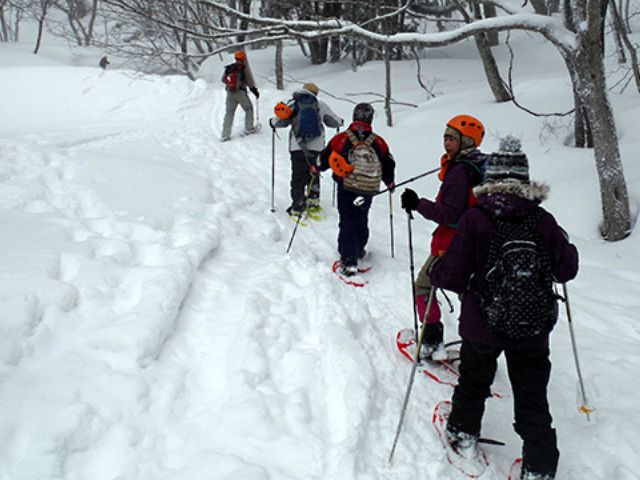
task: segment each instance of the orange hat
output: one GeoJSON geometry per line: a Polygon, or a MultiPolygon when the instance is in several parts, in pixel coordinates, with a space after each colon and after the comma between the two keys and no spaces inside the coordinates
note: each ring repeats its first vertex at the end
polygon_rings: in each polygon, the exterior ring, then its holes
{"type": "Polygon", "coordinates": [[[234,52],[234,56],[235,60],[243,62],[245,62],[247,58],[247,56],[245,52],[241,50],[234,52]]]}
{"type": "Polygon", "coordinates": [[[462,136],[461,147],[464,148],[471,146],[479,147],[481,144],[485,133],[485,129],[482,123],[476,118],[466,114],[462,114],[454,117],[447,122],[447,127],[450,127],[458,131],[462,136]],[[465,137],[468,137],[473,143],[473,145],[465,145],[465,137]]]}

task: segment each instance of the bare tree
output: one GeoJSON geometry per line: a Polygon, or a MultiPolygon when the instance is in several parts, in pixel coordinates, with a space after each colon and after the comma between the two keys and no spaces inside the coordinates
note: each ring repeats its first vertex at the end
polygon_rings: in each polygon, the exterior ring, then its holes
{"type": "Polygon", "coordinates": [[[20,25],[28,11],[31,1],[29,0],[0,0],[0,41],[8,42],[9,41],[19,41],[20,25]]]}
{"type": "MultiPolygon", "coordinates": [[[[627,237],[631,230],[631,218],[628,195],[622,167],[615,124],[606,89],[603,58],[604,48],[604,28],[607,0],[566,0],[561,18],[551,17],[528,12],[519,5],[505,0],[491,0],[495,5],[508,15],[502,17],[477,20],[443,34],[399,34],[384,36],[365,30],[362,26],[343,21],[331,20],[312,22],[295,22],[269,18],[250,18],[251,22],[258,25],[280,26],[279,34],[287,34],[309,40],[339,35],[349,36],[364,42],[393,45],[416,44],[428,47],[444,46],[478,34],[490,31],[526,30],[540,34],[556,47],[565,60],[573,86],[576,103],[576,119],[583,113],[586,128],[592,137],[603,213],[601,232],[605,240],[614,241],[627,237]]],[[[210,0],[199,0],[215,8],[224,8],[219,4],[210,0]]],[[[239,14],[228,10],[228,14],[239,14]]]]}
{"type": "Polygon", "coordinates": [[[51,0],[40,0],[37,7],[36,16],[38,23],[38,30],[35,48],[33,53],[37,54],[41,45],[42,37],[44,29],[45,24],[45,20],[47,13],[48,9],[52,2],[51,0]]]}
{"type": "Polygon", "coordinates": [[[74,38],[76,42],[79,46],[88,46],[92,44],[96,19],[98,14],[98,8],[99,0],[92,0],[88,1],[82,0],[57,0],[52,6],[65,14],[67,21],[66,25],[61,22],[48,21],[48,27],[53,33],[66,38],[74,38]]]}

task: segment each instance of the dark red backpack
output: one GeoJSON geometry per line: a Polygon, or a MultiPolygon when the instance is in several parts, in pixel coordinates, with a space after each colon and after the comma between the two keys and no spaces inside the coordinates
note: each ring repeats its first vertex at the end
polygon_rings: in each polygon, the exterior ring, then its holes
{"type": "Polygon", "coordinates": [[[224,72],[222,79],[223,82],[226,86],[229,91],[234,92],[241,88],[242,80],[242,70],[244,65],[235,63],[226,66],[224,72]]]}

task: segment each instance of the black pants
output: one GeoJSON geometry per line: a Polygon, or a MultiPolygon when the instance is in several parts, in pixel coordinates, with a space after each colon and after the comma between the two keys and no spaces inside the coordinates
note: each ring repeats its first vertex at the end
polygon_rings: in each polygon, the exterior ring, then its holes
{"type": "Polygon", "coordinates": [[[345,265],[357,265],[358,261],[365,249],[369,238],[368,217],[372,202],[372,195],[362,195],[346,190],[340,182],[337,185],[337,199],[339,215],[338,250],[342,260],[345,265]],[[361,196],[364,202],[358,206],[354,205],[354,200],[361,196]]]}
{"type": "Polygon", "coordinates": [[[311,151],[307,152],[306,159],[304,151],[300,150],[291,152],[291,170],[290,193],[293,207],[298,210],[304,210],[306,207],[306,198],[315,199],[319,199],[320,190],[319,175],[313,175],[310,171],[310,165],[316,165],[316,160],[320,152],[311,151]],[[313,184],[311,181],[313,176],[313,184]]]}
{"type": "MultiPolygon", "coordinates": [[[[538,473],[555,475],[559,456],[555,431],[552,427],[552,422],[547,397],[547,389],[551,368],[549,348],[530,349],[505,349],[506,362],[514,399],[515,432],[523,439],[522,453],[524,470],[538,473]]],[[[497,365],[497,359],[504,349],[470,342],[463,341],[461,348],[460,378],[452,399],[452,410],[448,423],[448,428],[453,431],[460,431],[479,436],[485,405],[485,401],[490,395],[490,388],[495,376],[497,365]]]]}

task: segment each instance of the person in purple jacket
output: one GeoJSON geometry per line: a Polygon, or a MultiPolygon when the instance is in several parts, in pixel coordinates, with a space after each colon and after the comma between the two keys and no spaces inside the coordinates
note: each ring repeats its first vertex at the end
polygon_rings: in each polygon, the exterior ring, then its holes
{"type": "Polygon", "coordinates": [[[495,376],[498,356],[504,351],[514,399],[515,430],[523,440],[522,453],[523,458],[521,480],[549,480],[555,477],[559,456],[556,435],[549,410],[547,391],[551,368],[548,333],[516,341],[496,337],[488,328],[487,320],[482,312],[478,285],[487,259],[496,219],[517,222],[536,211],[541,216],[536,228],[539,240],[548,255],[551,271],[556,282],[563,283],[575,278],[578,270],[578,251],[551,214],[538,205],[546,199],[549,188],[545,185],[530,181],[526,156],[520,150],[520,140],[508,137],[501,142],[500,150],[508,154],[488,158],[484,183],[474,189],[478,204],[464,213],[458,224],[456,234],[446,252],[430,269],[429,274],[433,286],[453,291],[462,296],[459,323],[459,333],[462,339],[460,354],[460,378],[452,397],[452,409],[447,423],[446,439],[455,451],[464,451],[465,455],[477,453],[477,446],[486,399],[495,376]]]}
{"type": "Polygon", "coordinates": [[[441,320],[441,312],[435,296],[429,312],[426,312],[431,286],[427,272],[432,263],[445,252],[456,231],[456,226],[463,212],[476,203],[472,189],[482,181],[485,156],[479,149],[485,134],[485,128],[481,121],[471,115],[461,114],[453,117],[447,122],[443,136],[443,144],[445,151],[440,160],[441,168],[438,177],[441,183],[438,193],[434,201],[424,198],[420,198],[416,192],[407,187],[401,196],[401,205],[409,214],[415,210],[428,220],[435,222],[437,226],[431,238],[430,253],[419,272],[415,282],[415,301],[420,321],[427,324],[421,347],[421,358],[436,360],[445,356],[444,343],[444,326],[441,320]]]}

